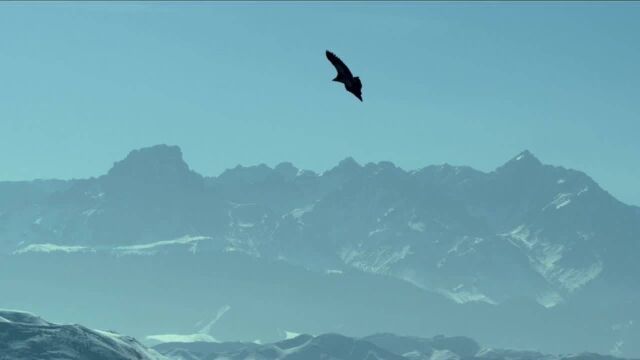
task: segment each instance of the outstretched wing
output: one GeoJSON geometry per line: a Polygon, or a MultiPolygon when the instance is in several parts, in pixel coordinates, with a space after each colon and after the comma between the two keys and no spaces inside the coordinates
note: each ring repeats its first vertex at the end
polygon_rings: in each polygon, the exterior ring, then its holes
{"type": "Polygon", "coordinates": [[[342,77],[346,77],[350,78],[353,77],[349,69],[336,55],[329,51],[326,51],[326,55],[328,59],[336,69],[338,73],[338,76],[342,77]]]}
{"type": "Polygon", "coordinates": [[[356,96],[360,101],[363,101],[362,96],[362,85],[361,81],[359,77],[354,77],[353,80],[353,87],[347,90],[356,96]]]}

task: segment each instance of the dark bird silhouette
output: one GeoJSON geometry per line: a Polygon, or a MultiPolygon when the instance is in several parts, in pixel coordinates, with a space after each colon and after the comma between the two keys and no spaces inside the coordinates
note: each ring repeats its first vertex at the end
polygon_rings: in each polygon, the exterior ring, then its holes
{"type": "Polygon", "coordinates": [[[329,51],[326,51],[326,55],[328,59],[337,70],[337,74],[333,81],[339,82],[344,84],[346,90],[353,94],[362,102],[362,84],[359,77],[354,77],[349,69],[336,55],[329,51]]]}

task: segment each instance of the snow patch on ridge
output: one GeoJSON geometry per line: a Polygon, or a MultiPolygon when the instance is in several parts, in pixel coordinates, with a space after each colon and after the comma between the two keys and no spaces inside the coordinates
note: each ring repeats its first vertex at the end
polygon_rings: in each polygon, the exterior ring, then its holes
{"type": "Polygon", "coordinates": [[[562,193],[557,195],[555,199],[550,203],[550,205],[554,205],[556,209],[559,209],[569,204],[571,201],[572,194],[570,193],[562,193]]]}
{"type": "MultiPolygon", "coordinates": [[[[570,204],[572,200],[581,195],[589,190],[589,186],[585,186],[585,187],[576,193],[561,193],[557,194],[553,200],[548,204],[544,206],[542,210],[544,211],[548,208],[553,206],[557,210],[562,208],[570,204]]],[[[563,182],[558,181],[559,185],[563,182]]]]}
{"type": "Polygon", "coordinates": [[[536,302],[546,308],[551,308],[563,302],[565,300],[564,299],[559,293],[552,291],[548,292],[546,292],[537,296],[536,298],[536,302]]]}
{"type": "Polygon", "coordinates": [[[558,281],[568,290],[572,292],[580,288],[596,278],[602,272],[603,268],[603,263],[600,261],[598,261],[583,269],[567,269],[561,272],[558,276],[558,281]]]}
{"type": "Polygon", "coordinates": [[[50,253],[57,252],[68,253],[91,252],[95,252],[96,250],[89,247],[79,246],[75,246],[59,245],[47,243],[41,244],[32,244],[25,247],[17,250],[13,252],[14,255],[18,255],[28,253],[50,253]]]}
{"type": "Polygon", "coordinates": [[[292,339],[297,337],[302,334],[299,333],[288,331],[285,330],[285,339],[287,340],[292,339]]]}
{"type": "Polygon", "coordinates": [[[475,288],[467,290],[464,289],[464,285],[461,284],[450,290],[446,289],[437,289],[436,291],[442,295],[459,304],[462,304],[472,302],[485,302],[494,305],[498,303],[479,291],[475,288]]]}
{"type": "Polygon", "coordinates": [[[430,360],[461,360],[460,356],[449,350],[436,350],[438,349],[434,350],[429,359],[430,360]]]}
{"type": "Polygon", "coordinates": [[[190,249],[194,253],[197,248],[197,243],[204,240],[210,240],[213,238],[206,236],[188,236],[188,235],[176,239],[160,241],[152,243],[133,245],[115,247],[113,250],[124,255],[151,255],[156,253],[158,249],[166,246],[179,245],[192,245],[190,249]]]}
{"type": "Polygon", "coordinates": [[[95,214],[101,212],[101,210],[95,209],[88,209],[84,211],[83,210],[82,215],[86,217],[90,217],[95,214]]]}
{"type": "Polygon", "coordinates": [[[527,226],[523,224],[517,227],[510,232],[506,234],[502,234],[503,236],[507,235],[511,239],[517,241],[519,244],[516,244],[518,247],[520,243],[528,249],[532,249],[538,241],[536,236],[531,240],[531,233],[527,226]]]}
{"type": "Polygon", "coordinates": [[[408,227],[413,230],[417,232],[424,232],[426,228],[426,225],[422,222],[414,222],[410,220],[408,223],[408,227]]]}
{"type": "Polygon", "coordinates": [[[620,340],[615,343],[610,351],[610,354],[614,356],[621,356],[623,355],[622,348],[624,344],[624,340],[620,340]]]}
{"type": "Polygon", "coordinates": [[[371,231],[368,233],[368,237],[371,237],[379,233],[381,233],[388,230],[386,227],[382,227],[384,228],[379,228],[371,231]]]}
{"type": "Polygon", "coordinates": [[[207,334],[201,334],[197,333],[195,334],[189,334],[185,335],[179,334],[168,334],[150,335],[145,337],[146,340],[156,342],[162,343],[175,342],[181,343],[204,342],[218,342],[215,338],[207,334]]]}
{"type": "MultiPolygon", "coordinates": [[[[583,268],[578,268],[562,267],[560,263],[564,256],[565,248],[564,244],[555,244],[538,239],[539,230],[533,237],[528,227],[524,225],[520,225],[512,231],[501,235],[506,236],[513,245],[524,251],[533,269],[545,278],[549,283],[557,285],[570,292],[572,292],[582,287],[597,277],[603,271],[603,263],[599,260],[583,268]]],[[[551,305],[555,306],[556,301],[548,297],[543,296],[543,298],[537,300],[544,306],[551,305]]],[[[588,235],[580,233],[578,235],[583,238],[587,237],[588,235]]]]}
{"type": "Polygon", "coordinates": [[[162,343],[171,342],[189,343],[194,342],[218,342],[214,337],[210,335],[210,332],[213,327],[231,308],[228,304],[219,308],[213,319],[201,328],[197,333],[191,334],[171,334],[149,335],[144,338],[149,341],[162,343]]]}
{"type": "Polygon", "coordinates": [[[303,225],[304,225],[304,222],[302,221],[302,217],[313,210],[315,206],[315,204],[310,204],[301,208],[296,208],[292,210],[288,213],[282,216],[283,218],[287,216],[291,216],[292,217],[296,220],[298,224],[303,225]]]}
{"type": "Polygon", "coordinates": [[[328,269],[324,272],[328,275],[339,275],[343,274],[343,272],[342,270],[334,269],[328,269]]]}
{"type": "Polygon", "coordinates": [[[392,265],[402,260],[413,253],[411,249],[410,245],[406,245],[399,249],[393,249],[389,247],[385,247],[369,250],[371,251],[362,251],[352,248],[344,248],[339,253],[341,259],[346,264],[366,272],[377,273],[387,273],[392,265]]]}

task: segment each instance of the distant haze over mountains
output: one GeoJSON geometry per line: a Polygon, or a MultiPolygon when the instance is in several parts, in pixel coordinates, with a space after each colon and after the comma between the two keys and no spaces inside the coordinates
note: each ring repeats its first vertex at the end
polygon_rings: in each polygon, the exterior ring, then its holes
{"type": "Polygon", "coordinates": [[[0,183],[0,275],[0,289],[8,289],[4,308],[29,303],[34,311],[101,323],[116,319],[126,332],[139,336],[204,334],[222,340],[274,341],[286,331],[313,333],[339,332],[355,336],[387,331],[425,336],[441,333],[472,336],[489,345],[532,348],[550,352],[600,351],[617,355],[640,356],[640,284],[636,278],[640,272],[640,208],[622,204],[582,172],[544,164],[528,151],[522,152],[488,174],[464,166],[434,165],[408,172],[389,162],[360,164],[349,157],[322,174],[301,170],[286,162],[271,168],[264,165],[232,168],[216,177],[204,177],[188,168],[178,147],[160,145],[133,151],[101,177],[79,180],[48,180],[0,183]],[[229,310],[204,332],[203,324],[225,305],[229,310]]]}

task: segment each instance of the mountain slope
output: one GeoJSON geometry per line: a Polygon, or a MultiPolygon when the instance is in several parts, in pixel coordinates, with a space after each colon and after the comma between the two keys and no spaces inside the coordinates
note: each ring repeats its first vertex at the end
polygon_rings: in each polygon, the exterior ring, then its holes
{"type": "Polygon", "coordinates": [[[190,235],[212,237],[226,242],[228,249],[283,260],[319,271],[347,266],[368,272],[391,275],[443,294],[458,302],[477,301],[496,303],[523,296],[534,299],[544,306],[554,306],[591,286],[603,295],[605,286],[637,296],[640,291],[632,275],[640,270],[634,255],[640,251],[640,213],[637,208],[621,204],[582,172],[544,165],[527,150],[492,172],[484,173],[466,167],[430,166],[409,173],[388,162],[360,165],[350,158],[323,174],[301,171],[286,162],[272,169],[264,165],[230,169],[216,178],[205,178],[190,170],[176,146],[160,145],[131,152],[124,160],[117,162],[107,174],[96,178],[66,182],[4,184],[0,182],[0,198],[6,199],[0,210],[0,251],[11,252],[29,245],[48,243],[67,246],[118,246],[148,243],[190,235]]]}

